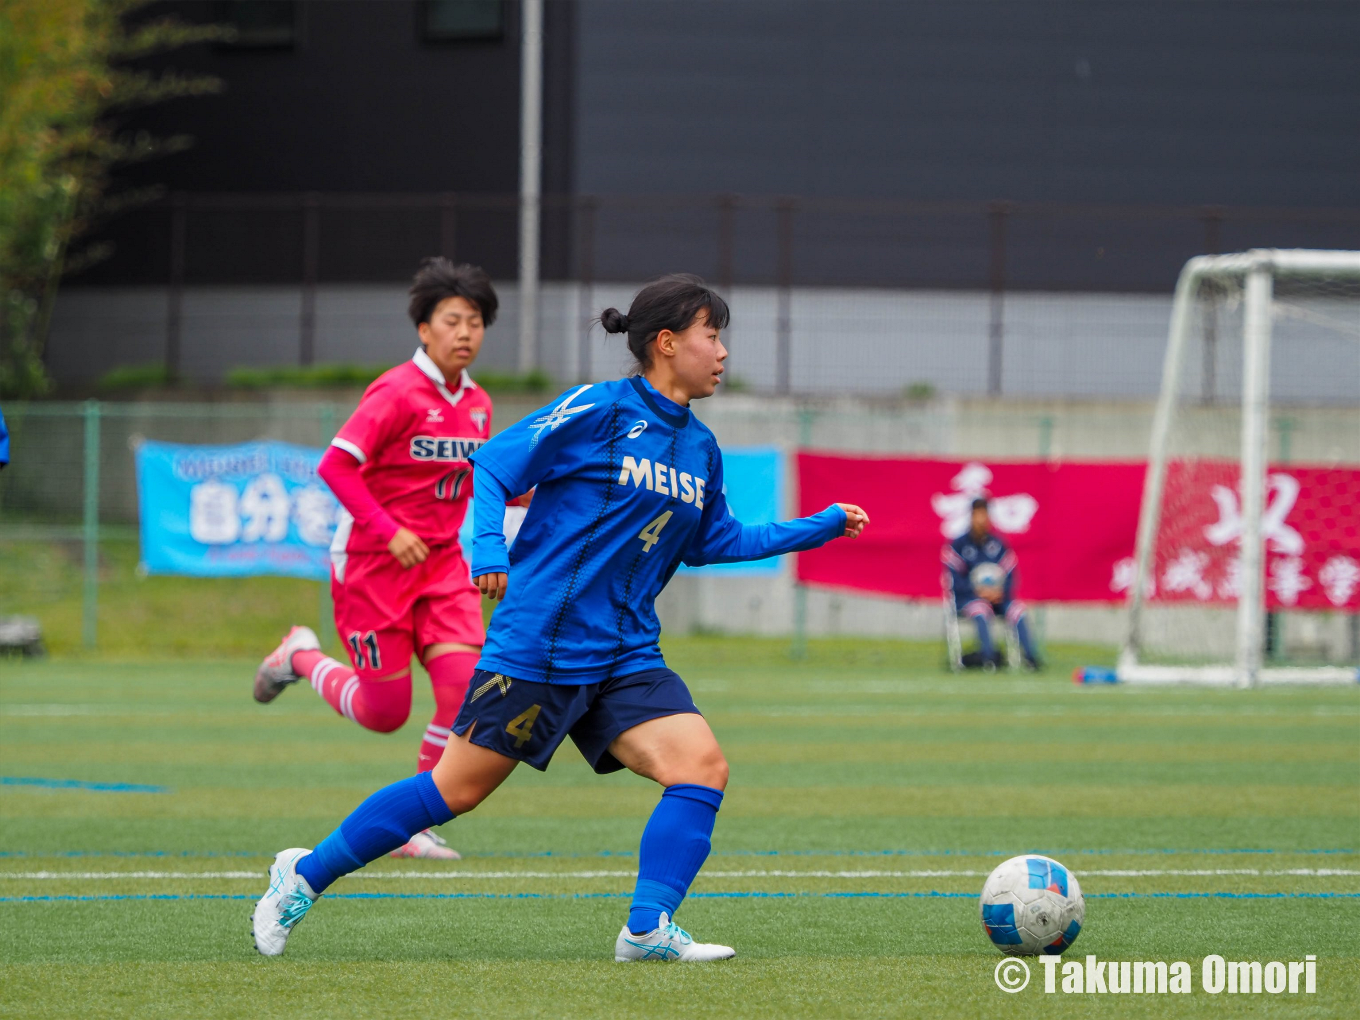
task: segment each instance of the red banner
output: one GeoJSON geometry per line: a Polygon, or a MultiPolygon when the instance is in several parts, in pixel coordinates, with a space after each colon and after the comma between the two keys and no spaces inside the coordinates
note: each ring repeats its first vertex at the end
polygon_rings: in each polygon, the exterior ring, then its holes
{"type": "MultiPolygon", "coordinates": [[[[1122,602],[1133,577],[1133,553],[1145,468],[1142,462],[943,461],[900,458],[869,458],[799,453],[798,462],[801,513],[814,513],[832,500],[862,504],[874,523],[859,540],[840,542],[798,556],[797,574],[803,582],[916,598],[940,597],[941,546],[967,529],[970,503],[981,494],[990,497],[993,527],[1015,549],[1019,562],[1021,597],[1037,601],[1122,602]]],[[[1281,607],[1360,610],[1360,471],[1354,469],[1272,468],[1265,520],[1268,604],[1281,607]]],[[[1156,599],[1221,602],[1233,599],[1241,526],[1234,464],[1171,464],[1155,569],[1156,599]]]]}

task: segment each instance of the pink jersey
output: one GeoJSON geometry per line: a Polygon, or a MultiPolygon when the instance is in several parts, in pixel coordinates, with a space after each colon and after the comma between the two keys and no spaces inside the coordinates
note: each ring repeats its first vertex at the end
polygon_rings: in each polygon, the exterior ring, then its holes
{"type": "MultiPolygon", "coordinates": [[[[448,387],[441,372],[422,347],[411,360],[384,373],[367,388],[356,410],[331,443],[360,461],[360,473],[371,494],[396,523],[412,531],[431,547],[456,543],[472,490],[472,471],[468,458],[490,435],[492,401],[464,370],[456,390],[448,387]]],[[[356,552],[386,550],[388,538],[343,515],[332,551],[356,552]]]]}

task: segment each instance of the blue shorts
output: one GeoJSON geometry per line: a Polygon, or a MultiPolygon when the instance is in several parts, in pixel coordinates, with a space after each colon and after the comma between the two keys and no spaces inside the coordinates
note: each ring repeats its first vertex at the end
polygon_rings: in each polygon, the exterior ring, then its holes
{"type": "Polygon", "coordinates": [[[474,726],[470,742],[545,771],[556,749],[568,735],[597,773],[611,773],[624,767],[607,749],[616,737],[628,729],[652,719],[679,714],[700,714],[685,684],[678,674],[668,668],[656,668],[592,684],[578,685],[540,683],[516,679],[485,670],[476,670],[469,684],[468,693],[451,730],[460,737],[474,726]]]}

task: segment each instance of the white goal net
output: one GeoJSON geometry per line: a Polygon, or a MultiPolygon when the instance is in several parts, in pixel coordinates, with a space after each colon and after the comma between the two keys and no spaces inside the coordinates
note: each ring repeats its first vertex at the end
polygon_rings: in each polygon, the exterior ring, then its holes
{"type": "Polygon", "coordinates": [[[1197,257],[1186,264],[1177,287],[1141,510],[1128,613],[1128,634],[1116,674],[1122,682],[1192,682],[1243,686],[1281,682],[1356,682],[1360,639],[1360,284],[1360,252],[1264,251],[1197,257]]]}

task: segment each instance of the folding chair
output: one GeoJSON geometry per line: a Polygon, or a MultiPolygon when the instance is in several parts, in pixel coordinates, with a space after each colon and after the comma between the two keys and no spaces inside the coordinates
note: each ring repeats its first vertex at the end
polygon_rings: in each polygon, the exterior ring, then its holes
{"type": "MultiPolygon", "coordinates": [[[[942,577],[942,602],[945,636],[951,672],[962,672],[965,668],[963,664],[962,636],[959,625],[960,615],[955,607],[954,596],[947,570],[942,577]]],[[[1016,629],[1003,617],[998,618],[994,616],[992,621],[1001,623],[1004,631],[1005,658],[1008,671],[1019,672],[1022,666],[1022,653],[1016,629]]]]}

